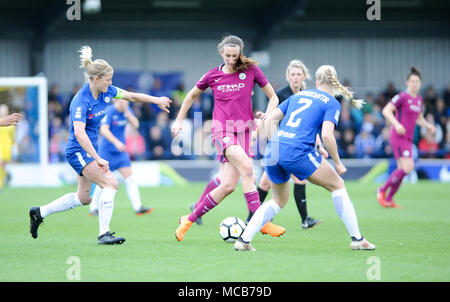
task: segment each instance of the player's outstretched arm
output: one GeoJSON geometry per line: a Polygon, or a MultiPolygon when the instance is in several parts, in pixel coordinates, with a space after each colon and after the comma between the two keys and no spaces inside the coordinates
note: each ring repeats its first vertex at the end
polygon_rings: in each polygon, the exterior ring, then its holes
{"type": "Polygon", "coordinates": [[[193,103],[199,96],[203,91],[196,86],[194,86],[188,93],[185,98],[180,109],[175,121],[173,123],[171,129],[171,133],[174,138],[180,131],[182,131],[182,122],[186,116],[188,111],[192,105],[193,103]]]}
{"type": "Polygon", "coordinates": [[[169,98],[164,96],[162,97],[156,97],[142,93],[130,92],[123,90],[123,93],[122,98],[128,101],[142,103],[153,103],[157,105],[161,109],[168,113],[169,113],[169,109],[170,105],[172,102],[169,98]]]}

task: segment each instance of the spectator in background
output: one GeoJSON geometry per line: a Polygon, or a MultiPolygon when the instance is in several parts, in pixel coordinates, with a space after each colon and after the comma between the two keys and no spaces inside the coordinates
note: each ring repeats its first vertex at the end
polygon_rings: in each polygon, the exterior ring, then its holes
{"type": "Polygon", "coordinates": [[[372,129],[371,132],[374,136],[376,136],[380,133],[381,129],[381,128],[379,129],[375,127],[374,116],[369,113],[365,113],[363,116],[363,122],[361,128],[367,127],[365,128],[370,129],[372,129]]]}
{"type": "MultiPolygon", "coordinates": [[[[425,114],[425,119],[429,124],[433,125],[435,129],[434,134],[434,138],[435,140],[438,144],[439,145],[444,138],[443,134],[443,130],[440,124],[436,122],[432,113],[430,112],[425,114]]],[[[421,127],[420,130],[420,136],[421,138],[426,137],[427,132],[428,132],[427,128],[423,127],[421,127]]]]}
{"type": "MultiPolygon", "coordinates": [[[[441,127],[443,134],[442,133],[443,138],[447,137],[446,136],[447,131],[446,126],[448,118],[446,114],[445,107],[445,102],[443,98],[438,98],[436,102],[436,106],[433,110],[433,114],[435,122],[441,127]]],[[[445,140],[446,139],[442,139],[439,144],[441,148],[445,144],[445,140]]]]}
{"type": "Polygon", "coordinates": [[[340,142],[341,142],[340,147],[343,157],[352,158],[356,157],[356,149],[354,143],[355,136],[354,135],[354,130],[351,128],[347,128],[343,133],[340,142]]]}
{"type": "Polygon", "coordinates": [[[48,117],[50,121],[55,117],[60,117],[58,118],[63,119],[63,108],[64,100],[62,96],[59,91],[59,85],[57,84],[52,84],[49,90],[48,97],[48,117]]]}
{"type": "Polygon", "coordinates": [[[450,116],[450,84],[448,84],[446,89],[445,90],[443,94],[443,98],[445,103],[446,111],[446,115],[449,116],[450,116]]]}
{"type": "MultiPolygon", "coordinates": [[[[384,105],[392,99],[395,95],[399,93],[395,87],[394,83],[393,82],[389,82],[386,89],[384,90],[383,95],[385,100],[385,104],[384,105]]],[[[384,107],[383,105],[382,107],[384,107]]]]}
{"type": "Polygon", "coordinates": [[[161,112],[157,114],[156,121],[155,125],[160,129],[162,137],[165,142],[170,142],[172,138],[171,134],[171,130],[169,126],[169,118],[167,113],[165,112],[161,112]]]}
{"type": "Polygon", "coordinates": [[[350,112],[348,106],[349,105],[345,102],[341,102],[341,113],[339,123],[337,127],[337,129],[341,132],[345,131],[346,129],[353,128],[353,123],[351,119],[350,112]]]}
{"type": "Polygon", "coordinates": [[[450,119],[447,124],[447,131],[446,138],[444,146],[445,158],[450,159],[450,119]]]}
{"type": "MultiPolygon", "coordinates": [[[[69,116],[70,106],[71,101],[75,96],[80,89],[81,89],[81,85],[78,83],[74,83],[71,91],[68,98],[66,100],[63,104],[63,120],[67,118],[69,116]]],[[[67,121],[67,127],[69,126],[70,122],[69,118],[67,121]]]]}
{"type": "Polygon", "coordinates": [[[150,128],[149,135],[149,146],[147,149],[147,154],[146,158],[150,160],[167,159],[171,157],[170,143],[164,140],[162,136],[162,132],[158,126],[155,125],[150,128]]]}
{"type": "Polygon", "coordinates": [[[363,114],[368,113],[372,113],[374,104],[375,102],[374,95],[370,92],[366,94],[365,103],[362,108],[362,112],[363,114]]]}
{"type": "Polygon", "coordinates": [[[380,129],[384,127],[385,125],[385,121],[383,116],[381,110],[380,106],[378,104],[374,104],[371,114],[374,120],[375,127],[378,129],[380,129]]]}
{"type": "Polygon", "coordinates": [[[350,115],[353,122],[353,126],[356,132],[360,132],[361,126],[362,128],[363,118],[363,112],[354,106],[351,106],[350,111],[350,115]]]}
{"type": "Polygon", "coordinates": [[[177,115],[183,101],[186,96],[187,92],[185,90],[184,86],[182,83],[178,84],[177,89],[173,91],[172,95],[172,99],[173,101],[169,115],[169,119],[173,120],[174,119],[175,119],[177,115]]]}
{"type": "Polygon", "coordinates": [[[436,157],[437,153],[439,149],[438,143],[437,143],[434,135],[429,131],[427,131],[424,137],[421,138],[418,145],[419,153],[420,156],[429,158],[436,157]]]}
{"type": "Polygon", "coordinates": [[[65,127],[62,123],[62,121],[59,117],[55,117],[51,122],[50,129],[49,153],[49,158],[50,162],[64,162],[65,158],[65,143],[67,139],[68,133],[65,127]]]}
{"type": "Polygon", "coordinates": [[[126,150],[128,154],[129,154],[132,161],[137,160],[144,160],[145,158],[145,141],[144,139],[137,129],[131,126],[127,125],[125,130],[126,144],[126,150]]]}
{"type": "Polygon", "coordinates": [[[212,119],[212,115],[214,102],[213,95],[210,93],[206,91],[204,91],[204,92],[200,94],[201,103],[202,105],[203,121],[210,120],[212,119]]]}
{"type": "Polygon", "coordinates": [[[378,93],[375,102],[380,108],[384,108],[385,106],[388,102],[385,97],[383,93],[378,93]]]}
{"type": "MultiPolygon", "coordinates": [[[[164,88],[164,87],[163,83],[161,79],[157,77],[154,78],[152,89],[151,87],[150,92],[149,94],[154,96],[157,97],[168,96],[172,95],[172,93],[164,88]]],[[[162,111],[157,105],[151,104],[150,104],[155,114],[160,113],[158,112],[162,111]]]]}
{"type": "Polygon", "coordinates": [[[432,85],[429,85],[426,90],[426,92],[424,98],[423,97],[425,108],[425,114],[429,112],[433,112],[433,110],[436,104],[437,98],[438,98],[434,88],[432,85]]]}
{"type": "Polygon", "coordinates": [[[391,146],[389,140],[390,132],[390,128],[386,126],[382,129],[380,134],[376,137],[375,142],[375,148],[374,157],[383,158],[387,157],[391,157],[393,155],[391,146]]]}
{"type": "Polygon", "coordinates": [[[373,157],[375,150],[375,139],[373,135],[371,134],[373,130],[373,125],[369,123],[367,123],[363,125],[363,126],[360,133],[356,136],[355,141],[356,156],[359,158],[368,158],[373,157]]]}

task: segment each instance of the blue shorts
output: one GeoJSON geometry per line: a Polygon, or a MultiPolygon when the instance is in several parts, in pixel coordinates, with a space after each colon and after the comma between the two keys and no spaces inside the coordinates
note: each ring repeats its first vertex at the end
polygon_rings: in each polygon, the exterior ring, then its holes
{"type": "Polygon", "coordinates": [[[100,149],[99,154],[99,156],[103,159],[108,161],[109,163],[109,167],[110,171],[114,171],[120,168],[125,167],[131,167],[131,163],[129,155],[127,152],[119,152],[121,153],[116,152],[112,153],[113,152],[107,152],[100,149]]]}
{"type": "Polygon", "coordinates": [[[287,144],[280,144],[269,142],[265,150],[263,162],[268,176],[271,181],[276,184],[279,184],[287,182],[292,174],[301,180],[305,180],[315,172],[322,162],[322,157],[318,152],[313,149],[306,151],[287,144]]]}
{"type": "Polygon", "coordinates": [[[68,162],[71,166],[78,174],[78,175],[83,176],[82,171],[86,165],[95,160],[84,150],[81,150],[76,152],[70,153],[66,153],[66,158],[68,162]]]}

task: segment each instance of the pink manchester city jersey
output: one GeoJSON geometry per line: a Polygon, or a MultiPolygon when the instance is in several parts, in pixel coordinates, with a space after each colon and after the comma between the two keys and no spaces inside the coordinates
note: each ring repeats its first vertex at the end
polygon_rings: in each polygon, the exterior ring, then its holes
{"type": "Polygon", "coordinates": [[[213,121],[212,130],[214,132],[225,130],[228,132],[240,132],[254,128],[254,118],[252,110],[252,104],[251,99],[252,91],[256,82],[260,87],[264,87],[268,82],[262,71],[255,65],[250,66],[246,71],[236,72],[229,74],[222,72],[223,65],[210,70],[198,81],[196,85],[199,89],[204,90],[210,87],[213,93],[214,99],[213,121]]]}
{"type": "MultiPolygon", "coordinates": [[[[394,96],[390,102],[396,107],[395,118],[403,125],[406,131],[405,135],[403,136],[412,141],[414,136],[416,121],[419,115],[422,111],[422,107],[423,103],[422,98],[419,94],[415,97],[413,97],[406,91],[404,91],[399,94],[394,96]]],[[[393,127],[391,127],[391,134],[399,136],[393,127]]]]}

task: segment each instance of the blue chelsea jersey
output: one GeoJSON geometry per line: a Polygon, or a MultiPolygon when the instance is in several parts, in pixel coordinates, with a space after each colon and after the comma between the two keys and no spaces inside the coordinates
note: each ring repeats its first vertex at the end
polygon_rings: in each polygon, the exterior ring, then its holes
{"type": "MultiPolygon", "coordinates": [[[[101,122],[102,126],[104,124],[109,126],[109,129],[114,136],[120,141],[125,144],[126,143],[125,138],[125,128],[128,122],[126,115],[125,117],[125,112],[121,112],[116,109],[115,106],[111,106],[107,111],[106,115],[101,122]]],[[[101,151],[116,153],[121,152],[108,140],[102,136],[100,139],[99,147],[101,151]]],[[[131,109],[127,108],[130,113],[134,115],[131,109]]]]}
{"type": "Polygon", "coordinates": [[[306,151],[314,148],[316,140],[316,135],[321,128],[324,121],[331,121],[336,125],[338,124],[341,108],[339,101],[325,91],[314,89],[301,91],[289,97],[285,102],[281,103],[278,107],[284,114],[284,118],[280,123],[277,133],[273,135],[272,140],[276,140],[284,144],[289,144],[306,151]]]}
{"type": "Polygon", "coordinates": [[[122,90],[114,86],[110,85],[105,93],[101,92],[96,100],[93,97],[89,87],[89,83],[86,83],[74,97],[71,102],[70,107],[70,125],[68,141],[66,148],[66,154],[80,151],[82,148],[75,136],[74,131],[73,122],[78,121],[85,123],[85,130],[95,149],[97,149],[98,139],[98,134],[101,121],[105,115],[108,107],[112,104],[112,99],[122,95],[122,90]]]}

